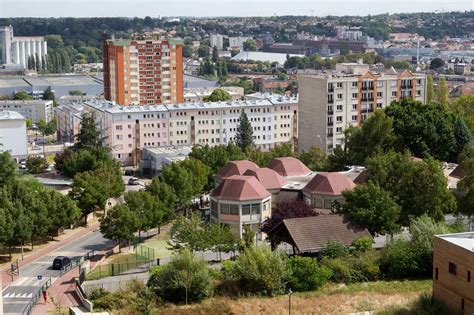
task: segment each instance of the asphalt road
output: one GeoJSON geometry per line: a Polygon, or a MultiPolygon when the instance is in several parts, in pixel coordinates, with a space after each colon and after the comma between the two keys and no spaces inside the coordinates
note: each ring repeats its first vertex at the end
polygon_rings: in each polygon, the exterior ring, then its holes
{"type": "Polygon", "coordinates": [[[51,278],[52,283],[60,276],[60,272],[56,270],[51,270],[52,262],[56,256],[66,256],[72,259],[83,256],[90,251],[99,251],[113,246],[114,242],[104,238],[100,232],[94,231],[78,239],[77,241],[60,248],[46,256],[44,256],[21,268],[19,277],[14,283],[3,290],[3,294],[4,314],[21,314],[31,300],[34,295],[49,278],[51,278]],[[42,275],[42,280],[38,280],[38,275],[42,275]]]}

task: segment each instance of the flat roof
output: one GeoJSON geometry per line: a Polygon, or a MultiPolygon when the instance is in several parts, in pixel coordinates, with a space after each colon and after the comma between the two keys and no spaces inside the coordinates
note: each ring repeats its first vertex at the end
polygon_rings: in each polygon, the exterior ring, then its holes
{"type": "Polygon", "coordinates": [[[147,147],[143,149],[153,154],[159,155],[180,156],[187,156],[192,150],[192,146],[168,146],[164,147],[147,147]]]}
{"type": "Polygon", "coordinates": [[[469,251],[474,252],[474,232],[467,232],[463,233],[458,233],[450,234],[436,235],[436,237],[438,237],[447,241],[453,244],[463,248],[469,251]]]}
{"type": "Polygon", "coordinates": [[[13,111],[1,111],[0,109],[0,120],[25,120],[24,115],[23,117],[20,113],[13,111]]]}

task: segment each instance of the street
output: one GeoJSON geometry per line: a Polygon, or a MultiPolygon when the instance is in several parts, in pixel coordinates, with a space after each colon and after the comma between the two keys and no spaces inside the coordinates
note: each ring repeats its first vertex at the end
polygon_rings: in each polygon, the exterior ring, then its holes
{"type": "Polygon", "coordinates": [[[50,277],[53,284],[60,275],[60,271],[51,269],[53,260],[57,256],[66,256],[72,259],[80,257],[91,251],[99,251],[113,246],[114,242],[104,238],[100,232],[95,230],[71,243],[61,247],[53,251],[48,255],[43,256],[20,268],[20,276],[9,286],[3,290],[4,314],[21,314],[31,300],[33,296],[50,277]],[[38,276],[42,276],[42,280],[38,280],[38,276]]]}

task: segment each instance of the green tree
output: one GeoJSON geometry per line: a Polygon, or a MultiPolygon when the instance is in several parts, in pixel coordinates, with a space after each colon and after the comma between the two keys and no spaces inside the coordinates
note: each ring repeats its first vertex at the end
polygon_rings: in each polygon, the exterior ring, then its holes
{"type": "Polygon", "coordinates": [[[213,47],[212,56],[212,60],[214,63],[218,61],[219,59],[218,50],[216,46],[213,47]]]}
{"type": "Polygon", "coordinates": [[[465,121],[470,130],[471,134],[474,134],[474,95],[464,95],[454,100],[451,104],[451,110],[465,121]]]}
{"type": "Polygon", "coordinates": [[[331,270],[325,267],[319,267],[317,262],[314,258],[308,257],[292,256],[288,261],[288,267],[291,271],[291,275],[288,282],[288,287],[295,291],[314,291],[320,288],[331,278],[332,274],[331,270]]]}
{"type": "Polygon", "coordinates": [[[29,156],[27,160],[26,161],[26,168],[29,173],[33,174],[37,174],[45,172],[49,165],[49,164],[46,159],[40,156],[29,156]]]}
{"type": "Polygon", "coordinates": [[[62,153],[55,155],[55,169],[65,176],[72,178],[78,173],[95,170],[105,166],[114,169],[119,170],[120,166],[109,154],[107,148],[97,147],[89,147],[91,148],[75,151],[67,147],[62,153]]]}
{"type": "Polygon", "coordinates": [[[343,194],[345,201],[342,205],[341,210],[349,215],[354,221],[367,228],[371,233],[388,234],[392,235],[400,229],[399,222],[401,209],[391,197],[388,193],[383,190],[377,185],[371,182],[358,186],[353,191],[344,191],[343,194]]]}
{"type": "Polygon", "coordinates": [[[298,159],[309,168],[314,171],[323,171],[327,169],[327,155],[321,148],[314,146],[307,151],[304,151],[299,154],[298,159]]]}
{"type": "Polygon", "coordinates": [[[5,185],[13,181],[18,175],[17,167],[15,162],[11,157],[10,153],[7,151],[0,153],[0,187],[5,185]]]}
{"type": "Polygon", "coordinates": [[[219,256],[219,260],[222,260],[221,252],[227,253],[234,252],[238,249],[239,242],[241,241],[233,234],[228,226],[220,226],[216,224],[211,224],[206,228],[208,229],[210,246],[213,250],[213,251],[217,252],[219,256]]]}
{"type": "Polygon", "coordinates": [[[244,152],[247,147],[253,147],[254,143],[253,134],[253,129],[247,115],[243,109],[241,113],[239,121],[235,138],[235,142],[237,146],[241,148],[244,152]]]}
{"type": "Polygon", "coordinates": [[[247,39],[247,40],[243,42],[243,50],[246,51],[256,51],[256,42],[252,39],[247,39]]]}
{"type": "Polygon", "coordinates": [[[173,163],[170,165],[165,167],[160,175],[160,179],[167,184],[172,188],[177,198],[176,201],[177,205],[180,209],[184,209],[191,205],[193,196],[196,191],[196,185],[192,182],[193,176],[189,171],[178,163],[173,163]]]}
{"type": "Polygon", "coordinates": [[[349,253],[348,248],[341,243],[337,241],[330,241],[321,249],[320,254],[323,257],[327,257],[333,259],[338,258],[342,258],[346,257],[349,253]]]}
{"type": "Polygon", "coordinates": [[[193,53],[193,47],[190,45],[184,45],[183,48],[183,53],[182,53],[184,58],[191,58],[193,53]]]}
{"type": "Polygon", "coordinates": [[[440,76],[439,83],[438,81],[437,95],[437,99],[441,104],[446,106],[449,105],[450,101],[449,97],[449,93],[445,76],[440,76]]]}
{"type": "Polygon", "coordinates": [[[36,73],[40,73],[41,69],[41,60],[38,55],[37,52],[34,56],[35,63],[35,67],[33,68],[38,72],[36,73]]]}
{"type": "Polygon", "coordinates": [[[210,167],[205,164],[199,160],[195,159],[191,157],[186,159],[178,163],[191,174],[193,186],[193,196],[200,196],[205,192],[205,188],[209,186],[209,180],[211,172],[210,167]]]}
{"type": "Polygon", "coordinates": [[[403,226],[408,226],[410,218],[421,216],[423,213],[428,215],[437,221],[443,220],[445,213],[451,213],[456,210],[456,204],[454,196],[447,188],[447,182],[442,169],[441,163],[432,159],[426,159],[422,161],[414,161],[408,153],[397,153],[392,151],[385,154],[381,154],[367,159],[367,181],[371,180],[376,184],[389,193],[394,200],[401,208],[400,219],[399,223],[403,226]]]}
{"type": "Polygon", "coordinates": [[[208,230],[205,224],[202,220],[198,214],[193,214],[188,218],[182,216],[178,216],[170,231],[170,234],[175,248],[180,248],[184,247],[187,248],[193,252],[200,251],[204,251],[211,247],[208,230]]]}
{"type": "MultiPolygon", "coordinates": [[[[42,198],[47,206],[48,212],[49,213],[48,217],[51,222],[51,228],[56,229],[65,227],[69,227],[81,216],[81,211],[73,200],[66,196],[52,189],[48,189],[44,191],[42,198]]],[[[51,231],[52,234],[55,231],[51,231]]]]}
{"type": "Polygon", "coordinates": [[[14,99],[17,100],[32,100],[33,98],[28,92],[24,91],[20,91],[14,94],[14,99]]]}
{"type": "Polygon", "coordinates": [[[474,144],[470,142],[470,144],[466,146],[460,157],[461,179],[458,183],[458,188],[463,192],[459,195],[458,200],[459,212],[466,215],[470,218],[474,215],[474,144]]]}
{"type": "Polygon", "coordinates": [[[435,93],[433,77],[430,75],[428,75],[427,78],[427,93],[426,102],[429,103],[435,99],[435,93]]]}
{"type": "Polygon", "coordinates": [[[67,93],[69,93],[69,95],[74,96],[82,96],[86,94],[79,90],[71,90],[67,93]]]}
{"type": "Polygon", "coordinates": [[[127,206],[134,212],[139,219],[139,231],[145,231],[149,229],[159,227],[163,223],[163,219],[165,215],[164,210],[164,206],[162,202],[155,198],[147,191],[143,190],[137,191],[132,191],[124,193],[124,198],[127,206]]]}
{"type": "Polygon", "coordinates": [[[430,65],[430,69],[434,69],[435,70],[440,68],[444,66],[444,62],[443,59],[439,58],[435,58],[431,60],[430,65]]]}
{"type": "Polygon", "coordinates": [[[102,136],[102,131],[97,125],[95,114],[94,111],[90,113],[85,113],[82,115],[81,126],[79,133],[76,137],[76,141],[73,147],[74,149],[78,150],[86,148],[92,148],[101,147],[105,146],[105,137],[102,136]]]}
{"type": "Polygon", "coordinates": [[[130,210],[128,206],[124,205],[117,205],[108,211],[107,215],[103,219],[100,224],[100,230],[105,238],[121,242],[123,241],[127,241],[130,243],[135,237],[134,233],[138,230],[140,225],[140,221],[136,213],[136,212],[130,210]]]}
{"type": "Polygon", "coordinates": [[[283,254],[277,251],[273,252],[266,247],[251,246],[243,251],[236,259],[235,263],[231,264],[229,270],[226,275],[227,278],[238,281],[241,288],[246,292],[262,295],[272,296],[284,293],[286,282],[290,275],[290,271],[287,267],[286,258],[283,254]]]}
{"type": "Polygon", "coordinates": [[[232,98],[228,92],[223,89],[219,88],[217,89],[215,89],[210,95],[203,98],[204,102],[216,102],[232,100],[232,98]]]}
{"type": "Polygon", "coordinates": [[[54,102],[55,98],[55,95],[53,91],[52,92],[51,87],[49,87],[43,92],[43,96],[42,99],[45,100],[53,100],[54,102]]]}
{"type": "Polygon", "coordinates": [[[200,58],[204,58],[209,56],[209,46],[201,45],[198,49],[198,55],[200,58]]]}
{"type": "Polygon", "coordinates": [[[227,144],[229,145],[219,145],[211,147],[207,145],[203,146],[194,146],[189,156],[190,157],[197,159],[204,163],[206,165],[210,166],[212,174],[215,174],[222,169],[227,162],[237,160],[242,160],[246,158],[243,152],[239,147],[232,143],[227,144]]]}
{"type": "Polygon", "coordinates": [[[33,125],[33,123],[32,119],[27,119],[26,121],[26,125],[27,129],[31,129],[33,125]]]}
{"type": "Polygon", "coordinates": [[[162,300],[170,302],[198,302],[211,295],[212,289],[211,277],[208,266],[202,259],[196,258],[190,250],[186,249],[181,249],[178,254],[174,256],[169,263],[163,266],[154,267],[151,272],[147,285],[162,300]]]}
{"type": "Polygon", "coordinates": [[[172,188],[158,177],[154,177],[149,185],[146,186],[146,191],[150,193],[153,197],[157,199],[163,204],[164,210],[164,215],[163,220],[166,221],[170,220],[172,218],[176,204],[176,196],[172,188]]]}

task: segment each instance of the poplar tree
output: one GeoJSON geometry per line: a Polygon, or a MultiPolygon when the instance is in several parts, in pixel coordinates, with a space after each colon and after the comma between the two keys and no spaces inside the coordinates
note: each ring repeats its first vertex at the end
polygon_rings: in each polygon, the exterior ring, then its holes
{"type": "Polygon", "coordinates": [[[427,95],[426,102],[428,103],[435,99],[435,95],[434,84],[433,79],[431,75],[428,75],[427,78],[427,95]]]}
{"type": "Polygon", "coordinates": [[[235,138],[236,145],[242,149],[244,151],[245,149],[254,145],[253,136],[253,130],[250,122],[244,110],[242,110],[240,117],[240,121],[235,138]]]}
{"type": "Polygon", "coordinates": [[[449,98],[448,89],[445,76],[441,76],[439,80],[439,83],[437,93],[437,98],[440,103],[444,105],[448,105],[449,103],[449,98]]]}

